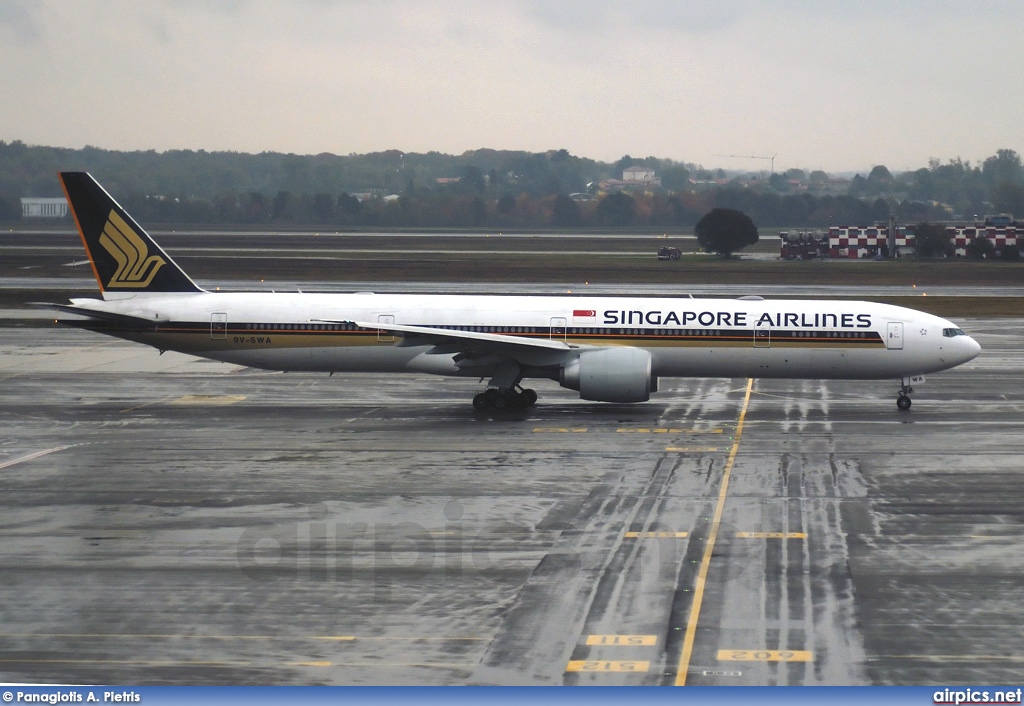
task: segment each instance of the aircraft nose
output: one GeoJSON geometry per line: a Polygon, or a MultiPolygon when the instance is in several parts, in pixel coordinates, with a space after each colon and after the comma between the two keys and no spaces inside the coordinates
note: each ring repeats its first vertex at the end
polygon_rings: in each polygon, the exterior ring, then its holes
{"type": "Polygon", "coordinates": [[[967,346],[966,347],[966,355],[965,362],[973,359],[978,356],[981,351],[981,346],[973,337],[967,336],[966,339],[967,346]]]}

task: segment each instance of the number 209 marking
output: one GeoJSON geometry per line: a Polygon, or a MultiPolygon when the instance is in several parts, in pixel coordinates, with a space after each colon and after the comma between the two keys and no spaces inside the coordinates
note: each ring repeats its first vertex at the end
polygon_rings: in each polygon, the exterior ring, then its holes
{"type": "Polygon", "coordinates": [[[718,650],[718,661],[742,661],[765,662],[775,661],[790,662],[812,662],[813,653],[809,651],[759,650],[718,650]]]}

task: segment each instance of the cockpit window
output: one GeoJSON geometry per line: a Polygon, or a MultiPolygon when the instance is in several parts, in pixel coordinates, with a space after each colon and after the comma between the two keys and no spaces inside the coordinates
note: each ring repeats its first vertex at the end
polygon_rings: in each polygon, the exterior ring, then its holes
{"type": "Polygon", "coordinates": [[[962,329],[956,328],[943,328],[943,336],[950,338],[958,336],[965,336],[966,334],[962,329]]]}

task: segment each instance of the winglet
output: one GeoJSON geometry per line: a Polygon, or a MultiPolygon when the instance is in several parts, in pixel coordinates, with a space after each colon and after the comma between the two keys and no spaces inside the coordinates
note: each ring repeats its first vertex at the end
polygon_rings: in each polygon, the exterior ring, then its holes
{"type": "Polygon", "coordinates": [[[82,172],[61,172],[59,176],[99,286],[103,293],[120,292],[136,293],[143,292],[198,292],[202,291],[188,276],[105,190],[90,174],[82,172]]]}

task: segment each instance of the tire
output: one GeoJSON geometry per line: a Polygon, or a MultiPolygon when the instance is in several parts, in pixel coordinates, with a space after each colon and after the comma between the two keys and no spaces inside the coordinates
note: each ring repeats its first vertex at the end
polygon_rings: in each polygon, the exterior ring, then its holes
{"type": "Polygon", "coordinates": [[[901,411],[905,411],[910,409],[912,404],[911,398],[905,395],[900,395],[897,400],[897,406],[901,411]]]}
{"type": "Polygon", "coordinates": [[[490,401],[485,393],[480,393],[475,395],[472,402],[474,409],[481,411],[485,411],[490,409],[491,405],[490,401]]]}

